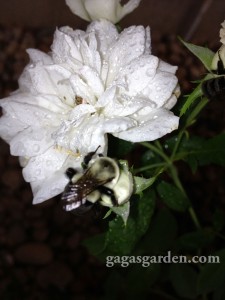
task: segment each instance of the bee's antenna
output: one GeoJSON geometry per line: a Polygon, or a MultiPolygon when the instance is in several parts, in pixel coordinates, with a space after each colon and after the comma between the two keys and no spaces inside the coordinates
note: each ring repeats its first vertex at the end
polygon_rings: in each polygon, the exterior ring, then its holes
{"type": "Polygon", "coordinates": [[[82,166],[85,170],[87,168],[89,163],[92,158],[96,153],[97,151],[101,146],[99,145],[96,149],[95,151],[89,153],[85,156],[83,160],[82,166]]]}

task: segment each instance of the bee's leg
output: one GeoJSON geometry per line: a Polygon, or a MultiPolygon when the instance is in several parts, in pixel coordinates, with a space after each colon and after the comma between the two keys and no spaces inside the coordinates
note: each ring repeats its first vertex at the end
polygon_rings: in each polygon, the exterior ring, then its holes
{"type": "Polygon", "coordinates": [[[92,158],[96,153],[100,146],[100,144],[95,151],[91,152],[90,152],[84,157],[82,165],[83,169],[87,169],[88,167],[88,165],[92,158]]]}
{"type": "Polygon", "coordinates": [[[113,190],[105,186],[99,186],[97,189],[102,193],[110,197],[113,204],[113,206],[118,206],[118,202],[116,198],[113,190]]]}
{"type": "Polygon", "coordinates": [[[71,180],[73,177],[77,172],[78,171],[72,168],[68,168],[65,173],[67,177],[71,180]]]}

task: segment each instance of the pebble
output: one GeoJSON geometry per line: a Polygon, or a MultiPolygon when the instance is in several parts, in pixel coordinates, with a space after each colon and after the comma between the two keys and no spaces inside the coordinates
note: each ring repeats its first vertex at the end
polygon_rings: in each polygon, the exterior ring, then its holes
{"type": "Polygon", "coordinates": [[[27,264],[38,265],[43,265],[47,264],[51,262],[53,258],[53,253],[51,249],[48,245],[41,243],[27,243],[22,245],[15,250],[15,259],[19,262],[27,264]]]}
{"type": "Polygon", "coordinates": [[[21,170],[9,169],[10,170],[6,170],[2,175],[2,177],[1,179],[3,184],[4,184],[9,188],[12,190],[14,190],[18,188],[23,184],[24,180],[23,181],[21,170]]]}
{"type": "Polygon", "coordinates": [[[37,277],[38,282],[41,287],[46,287],[51,285],[56,286],[62,289],[64,288],[72,281],[73,277],[73,273],[71,269],[65,263],[57,261],[55,261],[38,272],[37,277]]]}
{"type": "Polygon", "coordinates": [[[7,244],[11,246],[15,246],[24,242],[26,238],[26,233],[22,225],[16,223],[11,226],[10,227],[7,231],[7,244]]]}

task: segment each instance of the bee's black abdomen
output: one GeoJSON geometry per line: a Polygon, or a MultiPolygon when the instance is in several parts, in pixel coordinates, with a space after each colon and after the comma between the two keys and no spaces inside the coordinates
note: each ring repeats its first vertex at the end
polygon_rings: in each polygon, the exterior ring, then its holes
{"type": "Polygon", "coordinates": [[[203,82],[202,85],[202,91],[205,96],[210,100],[225,100],[225,77],[223,76],[221,77],[219,77],[213,78],[203,82]]]}
{"type": "Polygon", "coordinates": [[[114,206],[118,206],[118,202],[115,196],[115,194],[113,190],[105,186],[99,186],[98,189],[100,192],[110,197],[111,200],[114,206]]]}

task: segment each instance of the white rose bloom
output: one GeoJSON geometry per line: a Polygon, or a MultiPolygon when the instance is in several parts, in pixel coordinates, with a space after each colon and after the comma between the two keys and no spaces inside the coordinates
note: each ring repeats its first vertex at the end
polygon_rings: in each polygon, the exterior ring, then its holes
{"type": "Polygon", "coordinates": [[[83,158],[88,152],[93,151],[100,145],[99,152],[107,154],[107,132],[119,138],[133,142],[138,142],[155,140],[177,128],[179,118],[169,111],[176,102],[177,85],[176,68],[160,60],[151,54],[149,28],[145,29],[141,26],[133,26],[126,29],[119,35],[115,26],[106,20],[91,23],[86,32],[65,27],[56,30],[51,53],[46,54],[38,50],[29,49],[30,62],[25,69],[19,80],[19,89],[9,97],[1,100],[0,104],[3,108],[3,115],[0,121],[0,136],[10,144],[11,154],[20,157],[24,178],[31,184],[34,196],[33,203],[38,203],[48,199],[62,192],[67,182],[64,172],[67,167],[79,167],[83,158]]]}
{"type": "Polygon", "coordinates": [[[123,6],[120,5],[121,0],[66,0],[66,3],[74,14],[79,16],[87,21],[91,21],[96,20],[105,19],[112,22],[112,23],[116,23],[120,21],[123,17],[133,11],[139,4],[141,0],[130,0],[123,6]]]}
{"type": "Polygon", "coordinates": [[[222,44],[225,44],[225,21],[223,21],[222,25],[221,23],[222,27],[220,30],[220,40],[222,44]]]}

